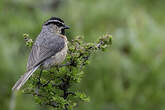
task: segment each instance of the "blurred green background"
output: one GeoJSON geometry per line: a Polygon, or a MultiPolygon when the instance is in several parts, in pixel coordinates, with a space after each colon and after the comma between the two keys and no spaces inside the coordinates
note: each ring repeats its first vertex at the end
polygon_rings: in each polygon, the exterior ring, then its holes
{"type": "MultiPolygon", "coordinates": [[[[80,85],[82,91],[85,91],[90,97],[91,101],[88,103],[80,103],[76,110],[165,110],[165,30],[165,0],[0,0],[0,80],[0,110],[8,110],[10,105],[11,89],[15,82],[25,71],[26,63],[29,51],[25,46],[24,40],[22,34],[27,33],[34,39],[39,33],[43,22],[52,16],[55,16],[63,18],[66,24],[70,25],[71,29],[67,32],[69,40],[78,35],[83,36],[86,41],[96,41],[96,39],[106,33],[109,33],[113,35],[113,45],[105,52],[100,52],[91,59],[91,63],[85,70],[86,74],[83,79],[80,85]]],[[[49,110],[45,107],[41,107],[35,103],[32,96],[22,95],[21,94],[17,97],[16,110],[49,110]]]]}

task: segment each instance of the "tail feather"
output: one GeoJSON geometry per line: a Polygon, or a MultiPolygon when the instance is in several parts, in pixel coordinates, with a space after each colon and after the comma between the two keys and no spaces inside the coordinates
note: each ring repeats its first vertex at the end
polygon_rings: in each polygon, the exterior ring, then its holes
{"type": "Polygon", "coordinates": [[[23,86],[33,73],[38,69],[40,65],[39,65],[35,67],[29,71],[24,74],[15,84],[12,89],[13,91],[18,90],[23,86]]]}

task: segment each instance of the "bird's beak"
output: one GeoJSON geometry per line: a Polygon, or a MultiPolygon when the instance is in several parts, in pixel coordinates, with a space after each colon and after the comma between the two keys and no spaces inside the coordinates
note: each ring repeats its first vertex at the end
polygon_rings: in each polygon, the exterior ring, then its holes
{"type": "Polygon", "coordinates": [[[70,29],[70,27],[66,25],[65,24],[64,29],[70,29]]]}

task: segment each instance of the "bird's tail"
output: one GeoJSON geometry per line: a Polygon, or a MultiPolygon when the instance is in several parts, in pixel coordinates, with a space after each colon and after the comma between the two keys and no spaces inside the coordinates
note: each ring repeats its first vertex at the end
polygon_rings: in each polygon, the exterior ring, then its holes
{"type": "Polygon", "coordinates": [[[39,65],[35,67],[29,71],[24,74],[15,84],[12,89],[13,91],[18,90],[23,86],[33,73],[38,69],[40,65],[39,65]]]}

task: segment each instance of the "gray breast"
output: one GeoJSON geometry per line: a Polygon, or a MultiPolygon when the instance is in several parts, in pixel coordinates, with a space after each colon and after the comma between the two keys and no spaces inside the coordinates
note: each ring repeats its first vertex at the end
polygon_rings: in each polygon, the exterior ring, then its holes
{"type": "Polygon", "coordinates": [[[65,45],[63,49],[48,59],[44,61],[42,65],[44,69],[48,69],[53,66],[61,64],[65,59],[65,58],[67,54],[68,47],[67,44],[67,39],[65,42],[65,45]]]}

